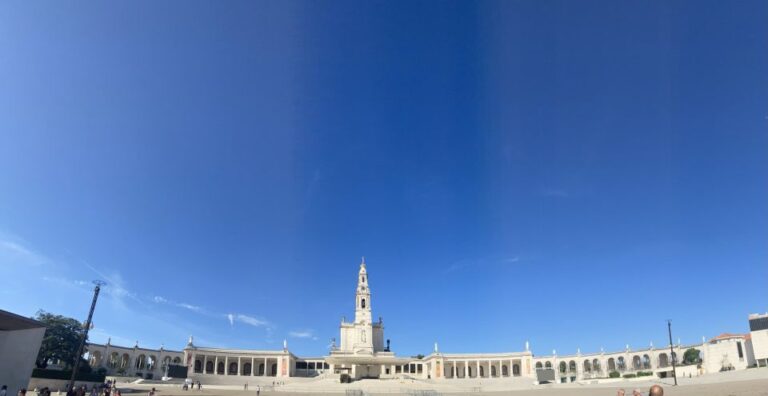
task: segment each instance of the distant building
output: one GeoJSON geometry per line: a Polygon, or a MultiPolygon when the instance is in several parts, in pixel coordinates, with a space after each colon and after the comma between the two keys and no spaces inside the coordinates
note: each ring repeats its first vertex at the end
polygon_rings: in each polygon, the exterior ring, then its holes
{"type": "Polygon", "coordinates": [[[9,396],[17,394],[18,390],[27,387],[46,329],[45,325],[41,322],[5,311],[0,310],[0,357],[0,385],[7,385],[9,396]]]}
{"type": "Polygon", "coordinates": [[[340,343],[332,342],[329,355],[322,357],[299,357],[290,352],[285,341],[281,350],[253,350],[206,347],[195,345],[191,336],[183,351],[152,350],[135,347],[131,348],[91,344],[88,348],[88,358],[93,368],[104,367],[112,374],[158,378],[170,367],[174,368],[175,376],[185,376],[209,384],[239,384],[251,377],[303,377],[348,375],[351,379],[372,378],[409,378],[451,380],[487,378],[518,379],[526,383],[539,378],[537,373],[545,373],[557,383],[567,383],[605,378],[615,372],[622,376],[649,375],[659,377],[673,376],[672,362],[677,363],[677,375],[685,376],[731,370],[740,370],[757,364],[768,365],[768,315],[749,315],[751,333],[745,335],[725,333],[700,343],[685,345],[679,344],[631,349],[628,344],[624,350],[565,354],[534,356],[527,342],[523,351],[492,353],[442,353],[435,344],[433,352],[423,357],[398,357],[390,348],[389,340],[385,340],[383,319],[373,320],[372,297],[366,265],[363,260],[358,271],[355,299],[355,315],[352,321],[342,320],[340,324],[340,343]],[[699,349],[701,362],[682,362],[685,351],[691,348],[699,349]]]}
{"type": "Polygon", "coordinates": [[[753,314],[749,316],[750,338],[751,349],[755,362],[761,367],[768,366],[768,313],[763,314],[753,314]]]}

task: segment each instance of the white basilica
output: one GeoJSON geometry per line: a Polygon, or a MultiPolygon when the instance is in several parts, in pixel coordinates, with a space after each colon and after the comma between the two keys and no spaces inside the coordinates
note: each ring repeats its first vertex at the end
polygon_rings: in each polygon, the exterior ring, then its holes
{"type": "Polygon", "coordinates": [[[422,358],[397,357],[385,341],[383,320],[373,321],[371,291],[364,259],[358,271],[354,320],[340,322],[340,343],[332,345],[329,355],[322,357],[299,357],[290,352],[285,341],[281,350],[245,350],[203,347],[194,344],[191,337],[183,352],[144,349],[137,346],[127,348],[110,345],[89,344],[87,357],[93,367],[104,367],[112,374],[156,378],[168,372],[168,366],[185,373],[188,378],[208,384],[240,384],[249,377],[255,380],[260,377],[319,377],[338,378],[345,373],[353,379],[370,378],[414,378],[434,380],[504,378],[536,381],[544,371],[554,383],[588,381],[618,375],[624,377],[647,375],[662,377],[671,376],[673,362],[680,364],[685,351],[690,348],[698,349],[703,360],[697,364],[676,367],[678,375],[699,375],[704,373],[768,365],[768,314],[750,316],[750,334],[725,334],[691,345],[674,345],[655,348],[651,342],[649,347],[634,350],[628,346],[621,351],[584,353],[577,349],[576,354],[534,356],[527,342],[523,351],[495,353],[441,353],[436,344],[432,353],[422,358]]]}

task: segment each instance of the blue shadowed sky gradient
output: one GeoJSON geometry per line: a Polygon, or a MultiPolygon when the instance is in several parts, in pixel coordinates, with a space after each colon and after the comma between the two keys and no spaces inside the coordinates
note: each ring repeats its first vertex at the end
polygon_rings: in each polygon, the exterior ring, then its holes
{"type": "Polygon", "coordinates": [[[528,339],[535,354],[624,349],[665,344],[667,318],[684,344],[726,332],[746,332],[748,315],[768,308],[768,2],[647,1],[315,2],[0,2],[0,308],[31,316],[39,309],[85,319],[94,278],[109,282],[96,310],[92,341],[181,349],[192,334],[199,345],[277,350],[285,338],[293,352],[302,356],[324,355],[343,315],[352,318],[359,257],[367,257],[375,318],[382,315],[394,351],[402,356],[429,352],[436,341],[444,352],[519,351],[528,339]]]}

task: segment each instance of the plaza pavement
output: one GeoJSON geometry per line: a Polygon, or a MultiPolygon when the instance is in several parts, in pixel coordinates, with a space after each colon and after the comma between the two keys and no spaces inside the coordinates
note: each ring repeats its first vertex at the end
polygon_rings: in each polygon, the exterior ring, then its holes
{"type": "MultiPolygon", "coordinates": [[[[561,384],[535,385],[518,381],[513,383],[504,380],[466,381],[372,380],[357,381],[351,384],[341,384],[330,379],[289,379],[284,385],[272,387],[270,382],[261,385],[261,395],[304,396],[312,394],[333,395],[392,395],[396,394],[413,395],[475,395],[479,393],[494,395],[535,396],[583,396],[616,395],[618,388],[626,389],[626,395],[631,395],[633,389],[639,389],[644,396],[652,384],[662,384],[666,395],[681,396],[768,396],[768,368],[761,368],[712,374],[691,378],[679,378],[679,386],[673,386],[671,379],[632,381],[627,380],[605,384],[561,384]]],[[[155,384],[118,384],[126,396],[146,395],[151,387],[156,387],[158,396],[255,396],[257,383],[251,382],[248,391],[242,390],[242,386],[203,386],[203,390],[184,391],[177,385],[155,384]]]]}

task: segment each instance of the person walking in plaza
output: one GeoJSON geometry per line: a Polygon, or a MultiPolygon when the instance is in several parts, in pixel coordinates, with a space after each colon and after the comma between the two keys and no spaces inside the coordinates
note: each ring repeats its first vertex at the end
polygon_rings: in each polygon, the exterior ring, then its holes
{"type": "Polygon", "coordinates": [[[261,395],[260,394],[260,385],[257,385],[257,390],[256,388],[257,396],[261,395]]]}

